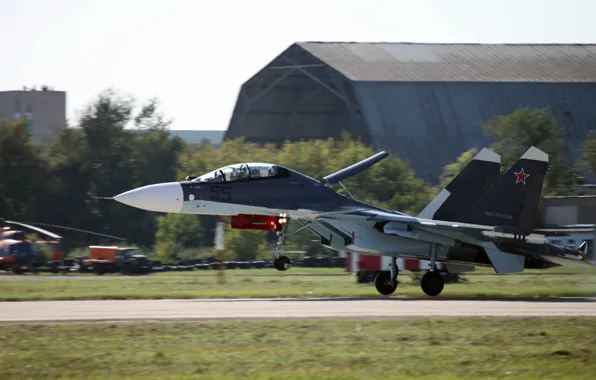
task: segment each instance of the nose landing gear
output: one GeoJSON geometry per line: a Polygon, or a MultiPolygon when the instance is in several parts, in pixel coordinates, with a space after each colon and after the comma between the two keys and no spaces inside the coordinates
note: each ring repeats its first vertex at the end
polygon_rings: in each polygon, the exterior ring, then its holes
{"type": "Polygon", "coordinates": [[[278,256],[274,261],[274,267],[279,271],[284,271],[288,270],[291,266],[291,260],[286,256],[278,256]]]}
{"type": "Polygon", "coordinates": [[[276,247],[274,254],[274,267],[279,271],[284,271],[288,270],[291,266],[291,261],[288,257],[281,254],[281,248],[285,242],[285,238],[284,234],[287,224],[283,228],[282,232],[278,232],[278,239],[276,247]]]}
{"type": "Polygon", "coordinates": [[[289,218],[286,219],[285,214],[282,215],[285,221],[281,229],[281,231],[277,232],[278,239],[276,247],[274,254],[274,267],[279,271],[284,271],[288,270],[291,266],[291,260],[286,256],[282,254],[282,247],[285,243],[287,237],[291,236],[296,234],[307,227],[309,223],[303,223],[298,222],[303,225],[295,231],[291,233],[286,233],[289,223],[289,218]]]}

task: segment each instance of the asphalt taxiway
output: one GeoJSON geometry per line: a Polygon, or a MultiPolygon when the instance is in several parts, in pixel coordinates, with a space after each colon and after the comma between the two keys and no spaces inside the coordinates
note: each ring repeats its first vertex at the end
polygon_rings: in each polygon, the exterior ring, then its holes
{"type": "Polygon", "coordinates": [[[380,299],[335,299],[190,299],[134,300],[53,301],[0,302],[0,322],[84,322],[99,321],[186,320],[207,320],[273,318],[356,317],[429,317],[512,316],[518,317],[541,316],[587,316],[596,317],[596,298],[569,298],[514,300],[497,300],[423,299],[394,298],[380,299]]]}

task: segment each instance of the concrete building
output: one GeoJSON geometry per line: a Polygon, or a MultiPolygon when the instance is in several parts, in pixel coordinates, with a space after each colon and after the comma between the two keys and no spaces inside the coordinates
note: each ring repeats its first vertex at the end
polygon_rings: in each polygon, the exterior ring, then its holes
{"type": "Polygon", "coordinates": [[[32,140],[41,141],[53,137],[53,134],[65,128],[66,126],[66,93],[63,91],[58,91],[52,90],[46,87],[42,87],[38,89],[26,89],[15,91],[0,91],[0,120],[5,122],[24,117],[28,119],[30,131],[32,135],[32,140]]]}
{"type": "Polygon", "coordinates": [[[596,45],[425,44],[403,43],[336,43],[302,42],[293,44],[243,84],[224,139],[242,137],[253,142],[279,142],[302,139],[336,137],[345,131],[378,149],[385,149],[409,162],[419,178],[435,184],[444,165],[454,161],[461,153],[470,148],[488,146],[491,142],[483,133],[482,126],[491,116],[508,114],[520,107],[550,107],[564,131],[569,159],[578,159],[578,149],[587,131],[596,127],[596,45]]]}

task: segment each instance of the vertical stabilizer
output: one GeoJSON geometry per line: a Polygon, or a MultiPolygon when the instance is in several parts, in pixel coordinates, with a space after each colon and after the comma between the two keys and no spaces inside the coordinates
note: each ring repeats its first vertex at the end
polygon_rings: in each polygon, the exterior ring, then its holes
{"type": "Polygon", "coordinates": [[[419,218],[449,221],[456,221],[462,218],[467,211],[498,181],[499,177],[501,160],[500,155],[487,148],[483,148],[451,181],[425,208],[418,216],[419,218]]]}
{"type": "Polygon", "coordinates": [[[548,168],[548,155],[544,152],[535,147],[530,147],[524,154],[500,179],[492,188],[488,190],[474,206],[464,216],[460,221],[467,223],[507,227],[514,229],[516,233],[526,235],[530,233],[534,228],[536,213],[541,195],[543,184],[548,168]]]}

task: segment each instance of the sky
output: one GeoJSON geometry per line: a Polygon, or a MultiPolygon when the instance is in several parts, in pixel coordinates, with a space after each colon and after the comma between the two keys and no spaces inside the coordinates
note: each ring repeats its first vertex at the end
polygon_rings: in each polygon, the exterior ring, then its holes
{"type": "Polygon", "coordinates": [[[166,116],[173,119],[172,129],[226,130],[241,85],[295,41],[317,41],[475,43],[596,43],[596,1],[590,0],[434,0],[303,0],[299,1],[263,0],[0,0],[0,90],[18,90],[25,86],[45,84],[67,93],[67,114],[69,121],[76,120],[77,111],[94,100],[101,91],[109,88],[142,101],[157,96],[166,116]]]}

